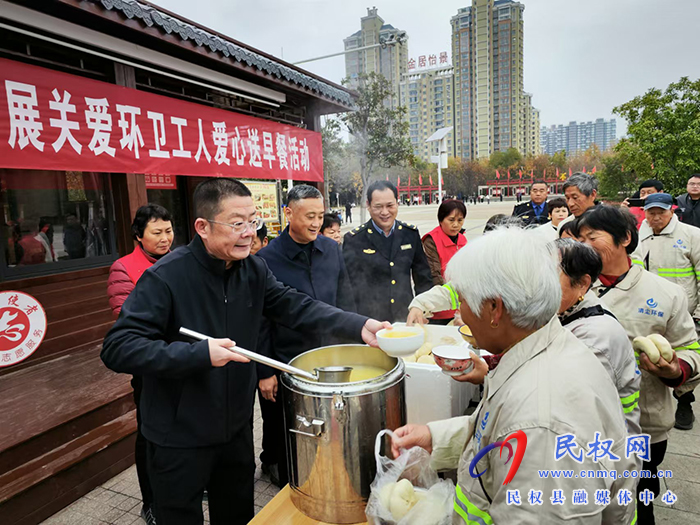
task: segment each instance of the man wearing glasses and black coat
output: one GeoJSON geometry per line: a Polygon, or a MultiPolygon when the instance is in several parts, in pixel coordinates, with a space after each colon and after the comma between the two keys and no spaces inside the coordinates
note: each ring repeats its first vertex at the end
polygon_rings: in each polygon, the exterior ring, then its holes
{"type": "Polygon", "coordinates": [[[143,376],[143,391],[141,399],[142,431],[148,443],[148,463],[153,489],[156,521],[162,525],[199,525],[203,522],[202,505],[203,491],[208,490],[210,522],[214,525],[244,525],[254,516],[253,491],[255,465],[251,421],[256,380],[255,365],[229,349],[235,344],[250,350],[255,350],[263,317],[282,322],[292,329],[314,333],[332,332],[356,341],[376,345],[375,333],[387,324],[339,310],[278,283],[262,258],[248,256],[259,223],[249,188],[234,179],[214,178],[200,184],[194,192],[196,238],[188,245],[164,257],[145,272],[123,306],[120,317],[105,338],[101,357],[110,370],[143,376]],[[182,326],[216,338],[195,343],[178,332],[182,326]]]}
{"type": "Polygon", "coordinates": [[[430,289],[433,285],[430,269],[422,245],[421,238],[416,226],[396,220],[398,212],[398,191],[390,181],[376,181],[370,185],[367,191],[367,205],[371,219],[361,226],[347,233],[344,238],[343,253],[355,296],[358,313],[381,320],[406,322],[408,307],[414,296],[411,279],[415,286],[415,293],[419,294],[430,289]]]}

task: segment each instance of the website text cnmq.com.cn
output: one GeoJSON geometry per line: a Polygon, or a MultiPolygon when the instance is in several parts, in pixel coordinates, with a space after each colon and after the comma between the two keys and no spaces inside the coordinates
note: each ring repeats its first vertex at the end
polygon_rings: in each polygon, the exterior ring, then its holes
{"type": "MultiPolygon", "coordinates": [[[[597,431],[592,442],[587,443],[587,450],[582,449],[577,443],[574,434],[566,434],[556,437],[555,460],[559,461],[567,456],[582,465],[585,457],[596,463],[605,458],[614,462],[622,459],[612,452],[614,439],[603,440],[597,431]]],[[[583,469],[579,471],[571,470],[538,470],[538,479],[612,479],[673,478],[672,470],[661,470],[655,473],[649,470],[597,470],[583,469]]],[[[524,456],[527,445],[527,438],[522,430],[509,435],[504,441],[495,442],[482,448],[470,463],[470,474],[474,479],[484,474],[476,471],[477,463],[491,450],[499,448],[501,453],[505,447],[509,454],[504,464],[515,458],[502,485],[507,485],[514,477],[524,456]],[[515,440],[517,444],[515,455],[509,441],[515,440]]],[[[651,447],[649,434],[626,436],[625,457],[628,459],[634,455],[644,461],[650,461],[651,447]]],[[[593,493],[593,502],[597,505],[610,505],[614,497],[618,505],[629,505],[636,499],[630,490],[622,489],[614,496],[609,490],[601,489],[593,493]]],[[[571,502],[575,505],[588,505],[590,496],[585,488],[573,490],[571,494],[571,502]]],[[[544,492],[532,489],[527,494],[525,501],[531,505],[542,505],[545,497],[544,492]]],[[[554,489],[549,499],[552,505],[564,505],[567,497],[563,489],[554,489]]],[[[522,505],[520,490],[507,490],[507,505],[522,505]]],[[[653,501],[654,495],[648,488],[638,494],[639,500],[647,506],[653,501]]],[[[677,496],[669,490],[661,496],[661,500],[669,506],[677,502],[677,496]]]]}

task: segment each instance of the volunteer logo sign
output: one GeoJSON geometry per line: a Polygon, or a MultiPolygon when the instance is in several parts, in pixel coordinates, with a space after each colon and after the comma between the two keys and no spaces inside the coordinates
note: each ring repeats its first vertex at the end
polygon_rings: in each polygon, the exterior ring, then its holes
{"type": "Polygon", "coordinates": [[[7,367],[18,363],[26,359],[38,349],[45,336],[47,324],[45,312],[41,304],[33,296],[17,291],[0,292],[0,367],[7,367]]]}

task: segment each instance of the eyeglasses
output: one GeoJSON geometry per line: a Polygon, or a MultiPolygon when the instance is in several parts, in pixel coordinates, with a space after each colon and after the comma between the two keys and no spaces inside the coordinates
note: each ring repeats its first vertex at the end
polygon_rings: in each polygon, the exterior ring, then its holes
{"type": "Polygon", "coordinates": [[[687,185],[689,187],[700,187],[700,183],[688,182],[687,185]]]}
{"type": "Polygon", "coordinates": [[[257,218],[252,221],[248,222],[244,221],[237,222],[232,224],[206,219],[208,222],[221,225],[228,226],[232,229],[234,233],[238,233],[239,234],[243,233],[249,229],[252,231],[256,231],[261,229],[264,223],[261,219],[257,218]]]}
{"type": "Polygon", "coordinates": [[[385,206],[379,205],[371,205],[370,208],[375,212],[380,212],[385,209],[389,211],[393,211],[397,208],[397,204],[395,203],[390,203],[385,206]]]}

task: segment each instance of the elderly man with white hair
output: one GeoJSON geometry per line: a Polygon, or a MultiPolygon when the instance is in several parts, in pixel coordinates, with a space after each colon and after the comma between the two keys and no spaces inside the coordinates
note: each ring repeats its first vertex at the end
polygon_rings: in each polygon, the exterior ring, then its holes
{"type": "Polygon", "coordinates": [[[395,455],[412,446],[420,446],[431,452],[432,466],[438,470],[458,468],[458,478],[452,523],[489,525],[495,523],[542,524],[569,522],[580,524],[632,524],[637,520],[634,499],[636,480],[623,476],[623,471],[635,469],[636,457],[626,451],[626,428],[616,388],[595,355],[561,325],[556,314],[562,301],[557,258],[539,233],[515,228],[501,228],[463,247],[450,262],[446,273],[460,296],[462,318],[470,327],[479,347],[502,357],[498,366],[485,377],[483,400],[472,416],[398,428],[391,447],[395,455]],[[550,471],[571,471],[570,475],[550,475],[550,471]],[[616,500],[622,490],[624,504],[616,500]],[[493,447],[509,454],[500,456],[493,447]]]}

